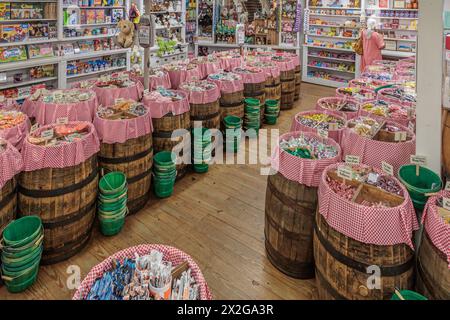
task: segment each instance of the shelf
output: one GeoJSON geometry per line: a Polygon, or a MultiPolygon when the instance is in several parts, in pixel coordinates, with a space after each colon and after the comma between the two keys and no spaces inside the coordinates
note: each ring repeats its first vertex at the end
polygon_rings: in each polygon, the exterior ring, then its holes
{"type": "Polygon", "coordinates": [[[125,6],[86,6],[68,5],[63,5],[62,8],[65,9],[74,9],[72,8],[81,9],[125,9],[125,6]]]}
{"type": "Polygon", "coordinates": [[[14,83],[3,85],[0,84],[0,90],[1,90],[18,87],[22,86],[31,85],[44,82],[53,81],[59,79],[55,76],[53,77],[45,77],[43,78],[30,80],[17,83],[14,83]]]}
{"type": "Polygon", "coordinates": [[[176,11],[151,11],[150,14],[158,14],[173,13],[182,13],[182,11],[178,11],[174,10],[176,11]]]}
{"type": "Polygon", "coordinates": [[[304,77],[303,81],[306,82],[321,85],[325,86],[338,88],[340,87],[344,87],[348,86],[348,82],[344,82],[329,80],[324,79],[315,77],[306,77],[306,80],[304,77]]]}
{"type": "Polygon", "coordinates": [[[110,22],[106,22],[104,23],[83,24],[67,25],[65,25],[62,27],[67,29],[70,28],[93,27],[104,26],[116,25],[118,23],[110,22]]]}
{"type": "Polygon", "coordinates": [[[3,63],[0,64],[0,72],[2,72],[12,70],[18,70],[36,66],[40,65],[55,64],[59,62],[61,57],[52,57],[50,58],[44,58],[30,59],[22,61],[3,63]]]}
{"type": "Polygon", "coordinates": [[[406,52],[398,51],[382,50],[382,55],[385,56],[398,57],[402,58],[406,58],[410,57],[415,56],[415,53],[413,52],[406,52]]]}
{"type": "Polygon", "coordinates": [[[52,39],[33,40],[29,40],[20,42],[2,43],[0,43],[0,47],[18,46],[25,45],[41,44],[46,43],[52,43],[60,41],[57,39],[52,38],[52,39]]]}
{"type": "Polygon", "coordinates": [[[112,71],[120,70],[122,69],[127,68],[126,64],[125,66],[115,67],[113,67],[106,69],[92,72],[79,74],[70,75],[66,75],[67,79],[73,79],[75,78],[84,77],[97,74],[104,73],[112,71]]]}
{"type": "Polygon", "coordinates": [[[339,69],[324,67],[311,65],[307,65],[307,67],[311,68],[320,69],[336,72],[346,73],[351,74],[355,74],[355,72],[353,71],[339,70],[339,69]]]}
{"type": "Polygon", "coordinates": [[[334,17],[351,18],[359,18],[362,16],[358,15],[335,15],[325,14],[321,14],[309,13],[309,16],[319,16],[330,17],[334,17]]]}
{"type": "Polygon", "coordinates": [[[171,26],[167,27],[163,26],[159,27],[155,27],[155,30],[166,30],[167,28],[172,29],[181,28],[185,27],[182,25],[178,25],[176,26],[171,26]]]}
{"type": "Polygon", "coordinates": [[[377,30],[382,31],[392,31],[409,32],[418,32],[418,30],[410,29],[400,29],[384,28],[377,28],[377,30]]]}
{"type": "Polygon", "coordinates": [[[93,58],[103,56],[115,55],[125,53],[129,51],[131,49],[127,48],[123,48],[125,49],[106,50],[102,50],[84,53],[69,55],[63,56],[62,55],[61,60],[70,61],[84,59],[93,58]]]}
{"type": "Polygon", "coordinates": [[[412,42],[414,43],[418,40],[412,39],[408,39],[392,38],[384,38],[384,40],[394,41],[407,42],[412,42]]]}
{"type": "Polygon", "coordinates": [[[355,60],[343,59],[335,58],[331,57],[327,57],[312,55],[308,55],[308,57],[316,58],[319,59],[335,61],[346,62],[354,63],[356,62],[355,60]]]}
{"type": "Polygon", "coordinates": [[[386,17],[376,16],[373,18],[380,19],[391,19],[406,20],[418,20],[418,18],[402,17],[386,17]]]}
{"type": "MultiPolygon", "coordinates": [[[[268,48],[278,50],[297,50],[301,48],[297,46],[270,45],[262,45],[248,44],[244,44],[243,47],[252,48],[268,48]]],[[[239,48],[240,46],[236,44],[220,43],[204,42],[200,41],[196,43],[199,46],[214,47],[225,48],[239,48]]]]}
{"type": "Polygon", "coordinates": [[[57,21],[56,17],[55,19],[39,19],[35,18],[37,19],[16,19],[4,20],[0,20],[0,24],[10,24],[19,23],[36,22],[55,22],[57,21]]]}
{"type": "Polygon", "coordinates": [[[330,38],[343,39],[353,40],[357,40],[357,38],[351,37],[335,36],[320,35],[314,34],[308,34],[310,33],[306,34],[307,36],[318,37],[330,38]]]}
{"type": "Polygon", "coordinates": [[[337,28],[354,29],[359,29],[362,27],[347,27],[344,25],[331,25],[315,24],[307,24],[310,26],[316,27],[320,27],[337,28]]]}
{"type": "Polygon", "coordinates": [[[67,37],[62,39],[61,42],[79,41],[82,40],[90,40],[97,39],[108,38],[116,36],[115,34],[110,34],[106,35],[96,35],[90,36],[72,37],[67,37]]]}
{"type": "Polygon", "coordinates": [[[406,9],[390,8],[366,8],[366,10],[379,11],[419,11],[419,9],[406,9]]]}
{"type": "Polygon", "coordinates": [[[304,45],[304,47],[320,49],[327,50],[336,51],[353,52],[355,51],[353,49],[337,48],[333,48],[323,47],[311,45],[304,45]]]}
{"type": "Polygon", "coordinates": [[[361,7],[353,7],[355,8],[349,7],[342,7],[324,6],[308,6],[309,9],[323,9],[340,10],[349,10],[360,11],[362,10],[361,7]]]}

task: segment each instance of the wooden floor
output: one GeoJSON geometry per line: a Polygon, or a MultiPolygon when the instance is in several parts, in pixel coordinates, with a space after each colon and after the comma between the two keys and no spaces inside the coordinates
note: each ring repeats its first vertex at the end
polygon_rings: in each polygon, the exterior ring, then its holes
{"type": "MultiPolygon", "coordinates": [[[[314,280],[296,280],[284,275],[272,266],[266,257],[264,245],[264,208],[266,184],[266,176],[260,175],[259,165],[216,165],[206,174],[190,173],[175,185],[174,196],[163,200],[151,199],[146,208],[133,216],[127,218],[125,227],[119,235],[112,237],[104,237],[96,230],[88,246],[80,253],[71,259],[55,265],[41,267],[37,282],[25,292],[20,294],[9,294],[5,287],[0,288],[0,299],[70,299],[75,291],[67,289],[66,282],[68,275],[67,268],[72,265],[79,265],[82,279],[92,267],[117,251],[132,246],[145,243],[157,243],[175,246],[192,256],[203,272],[215,299],[314,299],[315,293],[314,280]]],[[[319,86],[302,84],[302,97],[293,110],[283,111],[277,125],[265,128],[279,128],[281,134],[289,131],[293,117],[297,112],[314,108],[316,101],[321,97],[334,95],[334,90],[319,86]]]]}

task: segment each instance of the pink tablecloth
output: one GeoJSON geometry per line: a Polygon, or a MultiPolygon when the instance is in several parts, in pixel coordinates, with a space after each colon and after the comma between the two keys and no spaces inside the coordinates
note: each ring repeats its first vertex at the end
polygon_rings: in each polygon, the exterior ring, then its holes
{"type": "MultiPolygon", "coordinates": [[[[346,120],[344,118],[332,112],[326,111],[304,111],[306,112],[301,112],[295,115],[291,126],[291,130],[289,131],[297,131],[306,132],[317,133],[317,128],[309,127],[302,124],[297,121],[297,117],[299,116],[310,115],[320,113],[331,115],[337,118],[342,120],[345,124],[346,120]]],[[[342,128],[338,130],[328,131],[328,136],[335,141],[340,145],[341,145],[342,138],[345,127],[342,128]]]]}
{"type": "Polygon", "coordinates": [[[153,131],[152,122],[150,112],[147,111],[147,113],[141,116],[131,119],[108,120],[100,117],[96,114],[93,122],[99,138],[102,143],[112,144],[117,143],[123,143],[130,139],[137,138],[148,134],[153,131]]]}
{"type": "Polygon", "coordinates": [[[11,143],[7,141],[6,143],[6,147],[4,151],[0,151],[0,189],[11,179],[17,174],[22,171],[23,165],[22,157],[17,149],[13,147],[11,143]]]}
{"type": "MultiPolygon", "coordinates": [[[[336,96],[339,97],[343,97],[352,98],[362,103],[373,100],[376,98],[376,93],[372,90],[368,88],[360,88],[358,93],[350,94],[345,93],[341,90],[346,88],[337,88],[336,91],[336,96]]],[[[356,89],[354,88],[349,88],[352,89],[356,89]]]]}
{"type": "Polygon", "coordinates": [[[144,88],[140,81],[138,81],[129,87],[121,88],[111,88],[93,87],[93,89],[97,95],[98,101],[100,105],[105,106],[111,106],[115,104],[115,100],[121,98],[126,99],[130,99],[135,101],[139,101],[142,99],[144,88]]]}
{"type": "Polygon", "coordinates": [[[280,71],[289,71],[295,69],[296,65],[293,60],[292,58],[285,57],[281,60],[275,59],[275,57],[273,57],[271,61],[275,62],[278,66],[280,69],[280,71]]]}
{"type": "MultiPolygon", "coordinates": [[[[340,196],[331,189],[326,180],[328,170],[336,169],[344,163],[330,165],[324,170],[318,191],[319,201],[318,209],[320,213],[331,227],[337,231],[351,238],[364,243],[379,245],[392,245],[404,243],[414,249],[412,238],[413,231],[418,230],[419,226],[411,199],[405,187],[396,179],[395,180],[402,188],[405,200],[401,205],[393,208],[379,208],[363,206],[345,199],[340,196]]],[[[380,173],[382,173],[379,169],[374,169],[380,173]]]]}
{"type": "Polygon", "coordinates": [[[442,191],[437,195],[433,196],[429,198],[424,210],[422,218],[422,223],[431,241],[439,251],[441,251],[445,256],[447,260],[448,264],[448,268],[450,269],[450,224],[445,223],[445,222],[439,214],[438,210],[438,206],[436,204],[437,200],[442,197],[450,198],[450,191],[442,191]]]}
{"type": "Polygon", "coordinates": [[[174,115],[179,115],[188,112],[190,109],[190,105],[186,93],[178,90],[173,90],[184,97],[180,100],[172,101],[172,99],[167,97],[163,97],[159,95],[154,95],[155,92],[151,92],[143,97],[143,101],[144,105],[150,110],[151,118],[161,118],[170,113],[174,115]]]}
{"type": "Polygon", "coordinates": [[[346,119],[346,120],[350,120],[358,116],[359,112],[359,107],[360,103],[354,99],[353,98],[341,97],[326,97],[318,100],[316,106],[316,110],[332,112],[332,113],[342,117],[346,119]],[[344,104],[345,102],[349,102],[354,103],[357,107],[358,105],[358,110],[353,112],[354,111],[341,111],[329,109],[328,109],[323,106],[327,103],[340,103],[344,104]]]}
{"type": "MultiPolygon", "coordinates": [[[[169,75],[165,70],[163,76],[157,76],[155,75],[149,76],[149,90],[154,90],[159,87],[162,87],[166,89],[170,89],[171,88],[171,84],[169,75]]],[[[143,86],[144,84],[144,77],[142,76],[136,76],[131,73],[130,74],[130,79],[134,80],[135,81],[139,81],[143,86]]]]}
{"type": "Polygon", "coordinates": [[[410,131],[405,127],[399,125],[392,122],[386,122],[398,126],[403,130],[413,137],[411,140],[403,142],[395,142],[397,143],[378,141],[363,137],[357,134],[350,129],[346,128],[343,135],[341,144],[344,160],[346,155],[350,155],[359,156],[362,163],[378,168],[381,168],[381,164],[383,161],[392,165],[394,169],[394,173],[397,175],[399,168],[403,165],[410,163],[410,156],[415,155],[416,149],[415,145],[416,141],[414,133],[410,131]]]}
{"type": "Polygon", "coordinates": [[[187,81],[196,80],[200,80],[201,76],[198,66],[195,67],[195,68],[187,70],[188,69],[174,70],[167,70],[168,74],[169,74],[170,80],[172,87],[172,89],[178,89],[180,84],[187,81]]]}
{"type": "Polygon", "coordinates": [[[31,125],[30,121],[27,117],[26,120],[17,125],[13,127],[8,129],[0,130],[0,138],[2,138],[10,142],[14,147],[20,151],[22,147],[23,141],[28,133],[30,129],[31,125]]]}
{"type": "Polygon", "coordinates": [[[249,67],[244,67],[246,66],[242,67],[245,69],[249,69],[255,71],[252,73],[248,73],[239,71],[239,68],[237,68],[233,69],[233,73],[239,74],[242,78],[244,84],[247,83],[253,84],[254,83],[261,83],[266,81],[266,72],[259,68],[249,67]]]}
{"type": "Polygon", "coordinates": [[[190,104],[204,104],[211,103],[217,101],[220,97],[221,96],[219,87],[214,83],[212,82],[214,84],[214,88],[209,90],[201,91],[191,91],[184,89],[180,86],[180,91],[184,92],[187,96],[190,104]]]}
{"type": "Polygon", "coordinates": [[[198,69],[199,69],[200,79],[204,79],[210,74],[219,72],[221,68],[221,64],[219,60],[215,61],[217,62],[203,62],[197,63],[198,69]]]}
{"type": "MultiPolygon", "coordinates": [[[[81,139],[70,143],[66,143],[56,146],[41,146],[30,143],[26,137],[21,152],[24,164],[24,171],[32,171],[47,168],[63,168],[77,165],[84,162],[99,151],[99,140],[93,124],[86,122],[89,128],[89,133],[81,139]]],[[[36,134],[55,127],[57,125],[53,124],[54,125],[47,125],[40,128],[36,131],[36,134]]],[[[72,124],[77,122],[68,122],[72,124]]]]}
{"type": "Polygon", "coordinates": [[[199,294],[201,300],[212,300],[212,295],[206,281],[199,267],[191,257],[179,249],[170,246],[155,244],[143,244],[137,246],[128,248],[120,251],[111,256],[91,269],[78,288],[73,297],[73,300],[79,300],[86,299],[95,280],[101,277],[104,273],[112,268],[112,265],[115,260],[119,260],[123,262],[124,258],[135,258],[136,252],[139,256],[148,255],[153,250],[160,251],[163,255],[163,260],[171,262],[174,267],[186,261],[196,282],[199,286],[199,294]]]}
{"type": "Polygon", "coordinates": [[[230,71],[237,67],[240,67],[243,63],[243,58],[241,57],[219,57],[221,66],[222,69],[226,71],[230,71]]]}
{"type": "Polygon", "coordinates": [[[301,64],[299,55],[295,54],[296,53],[286,52],[281,52],[276,54],[277,55],[279,55],[291,58],[293,62],[295,67],[299,66],[301,64]]]}
{"type": "Polygon", "coordinates": [[[207,79],[208,81],[216,83],[216,84],[219,88],[221,93],[225,94],[230,93],[232,93],[245,90],[244,89],[244,85],[242,79],[242,77],[238,74],[235,75],[240,78],[237,80],[231,80],[219,79],[221,80],[215,79],[211,79],[210,75],[207,79]]]}
{"type": "Polygon", "coordinates": [[[357,79],[353,79],[349,81],[349,87],[362,88],[367,88],[373,90],[377,88],[388,84],[387,82],[373,79],[359,78],[357,79]]]}
{"type": "Polygon", "coordinates": [[[317,160],[305,159],[292,155],[280,148],[278,143],[276,146],[271,160],[272,168],[276,170],[289,180],[312,187],[318,187],[323,170],[330,165],[341,161],[341,150],[339,145],[332,139],[324,139],[313,133],[295,132],[291,132],[281,136],[279,140],[287,140],[293,137],[298,137],[302,135],[315,138],[322,141],[324,144],[334,146],[338,151],[338,155],[334,158],[317,160]]]}
{"type": "MultiPolygon", "coordinates": [[[[30,118],[35,118],[37,123],[44,125],[55,123],[58,118],[67,117],[69,121],[85,121],[92,122],[95,111],[99,103],[95,94],[91,98],[85,101],[81,101],[76,103],[62,103],[64,104],[48,103],[40,100],[36,101],[32,101],[28,97],[24,102],[22,109],[30,118]]],[[[93,93],[93,91],[89,90],[93,93]]]]}
{"type": "Polygon", "coordinates": [[[246,65],[253,67],[259,68],[263,70],[266,74],[266,78],[272,77],[273,78],[278,78],[280,75],[280,70],[279,66],[275,63],[271,61],[270,61],[264,66],[258,65],[258,62],[247,62],[246,65]]]}

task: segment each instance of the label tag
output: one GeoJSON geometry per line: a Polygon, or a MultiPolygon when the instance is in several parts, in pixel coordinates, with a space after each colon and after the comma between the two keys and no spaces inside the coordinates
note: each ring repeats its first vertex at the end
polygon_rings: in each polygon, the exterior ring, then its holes
{"type": "Polygon", "coordinates": [[[317,132],[320,137],[324,138],[328,138],[328,131],[320,129],[318,129],[317,132]]]}
{"type": "Polygon", "coordinates": [[[329,123],[329,131],[336,131],[340,128],[338,128],[338,124],[333,122],[334,123],[329,123]]]}
{"type": "Polygon", "coordinates": [[[445,187],[445,191],[450,191],[450,181],[447,181],[445,187]]]}
{"type": "Polygon", "coordinates": [[[411,155],[410,158],[411,165],[412,164],[426,166],[427,164],[427,157],[425,156],[415,155],[411,155]]]}
{"type": "Polygon", "coordinates": [[[359,165],[360,163],[360,157],[358,156],[351,155],[347,155],[345,158],[345,162],[348,164],[359,165]]]}
{"type": "Polygon", "coordinates": [[[59,117],[61,118],[57,118],[56,121],[57,124],[67,124],[68,122],[68,117],[59,117]]]}
{"type": "Polygon", "coordinates": [[[445,210],[449,210],[450,212],[450,198],[445,198],[444,196],[443,201],[443,207],[445,210]]]}
{"type": "Polygon", "coordinates": [[[344,179],[351,180],[352,180],[353,176],[353,170],[351,168],[344,166],[340,166],[342,167],[339,167],[337,172],[339,177],[344,179]]]}
{"type": "Polygon", "coordinates": [[[31,133],[32,133],[36,131],[39,127],[39,123],[35,123],[32,127],[31,125],[30,132],[31,133]]]}
{"type": "Polygon", "coordinates": [[[408,118],[412,118],[414,114],[414,109],[412,108],[408,108],[407,110],[407,114],[408,118]]]}
{"type": "Polygon", "coordinates": [[[414,123],[410,121],[408,124],[408,129],[413,132],[415,131],[415,127],[414,123]]]}
{"type": "Polygon", "coordinates": [[[387,174],[392,176],[394,175],[394,171],[393,166],[388,163],[383,161],[381,164],[382,170],[387,174]]]}
{"type": "Polygon", "coordinates": [[[48,129],[50,130],[46,130],[41,133],[41,138],[48,139],[49,139],[53,138],[54,134],[54,130],[52,129],[48,129]]]}
{"type": "Polygon", "coordinates": [[[404,131],[397,131],[399,132],[395,132],[394,139],[396,142],[400,142],[408,140],[407,139],[407,133],[404,131]]]}

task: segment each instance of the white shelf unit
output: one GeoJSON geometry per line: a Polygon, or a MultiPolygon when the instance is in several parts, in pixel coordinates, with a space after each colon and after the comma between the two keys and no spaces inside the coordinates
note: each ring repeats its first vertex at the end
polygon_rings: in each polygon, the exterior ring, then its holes
{"type": "Polygon", "coordinates": [[[335,7],[325,6],[321,7],[313,6],[309,6],[309,0],[306,0],[306,5],[304,15],[304,27],[305,39],[303,53],[302,81],[332,87],[340,87],[348,85],[349,81],[359,76],[360,72],[360,57],[354,53],[354,50],[348,46],[347,42],[353,42],[357,41],[362,19],[363,4],[361,2],[361,7],[354,8],[346,7],[348,2],[344,0],[339,1],[344,7],[335,7]],[[315,72],[320,72],[322,76],[314,76],[315,72]],[[341,79],[341,81],[336,81],[332,79],[341,79]],[[344,65],[347,69],[340,67],[344,65]]]}
{"type": "MultiPolygon", "coordinates": [[[[0,25],[11,24],[26,22],[54,22],[57,34],[56,38],[30,40],[8,43],[0,43],[0,49],[7,49],[14,46],[27,46],[37,44],[51,43],[55,49],[53,57],[29,59],[23,61],[19,61],[4,63],[0,63],[0,74],[6,75],[7,82],[0,82],[0,96],[4,90],[13,89],[17,88],[20,97],[15,100],[20,100],[27,97],[20,92],[27,92],[26,88],[37,84],[44,83],[54,88],[65,88],[69,87],[72,80],[98,76],[99,73],[104,73],[128,69],[130,69],[129,61],[130,55],[130,49],[119,49],[92,51],[68,55],[57,55],[60,53],[57,47],[61,44],[80,41],[99,40],[107,38],[112,38],[116,34],[101,34],[73,37],[64,37],[64,30],[73,26],[64,26],[64,10],[69,7],[63,0],[0,0],[0,3],[28,3],[32,4],[45,3],[56,3],[56,19],[23,19],[1,20],[0,25]],[[98,58],[104,56],[123,56],[126,60],[126,65],[122,66],[115,66],[107,69],[94,71],[91,73],[72,75],[67,75],[67,63],[76,60],[85,60],[98,58]],[[36,79],[29,76],[29,70],[34,67],[47,65],[54,65],[54,75],[36,79]],[[14,74],[23,74],[23,80],[19,82],[14,82],[14,74]]],[[[124,0],[124,6],[105,6],[85,7],[79,8],[80,10],[115,9],[120,9],[124,10],[124,14],[129,10],[130,0],[124,0]]],[[[117,23],[106,21],[99,23],[89,23],[76,25],[77,28],[96,28],[113,26],[117,23]]]]}

